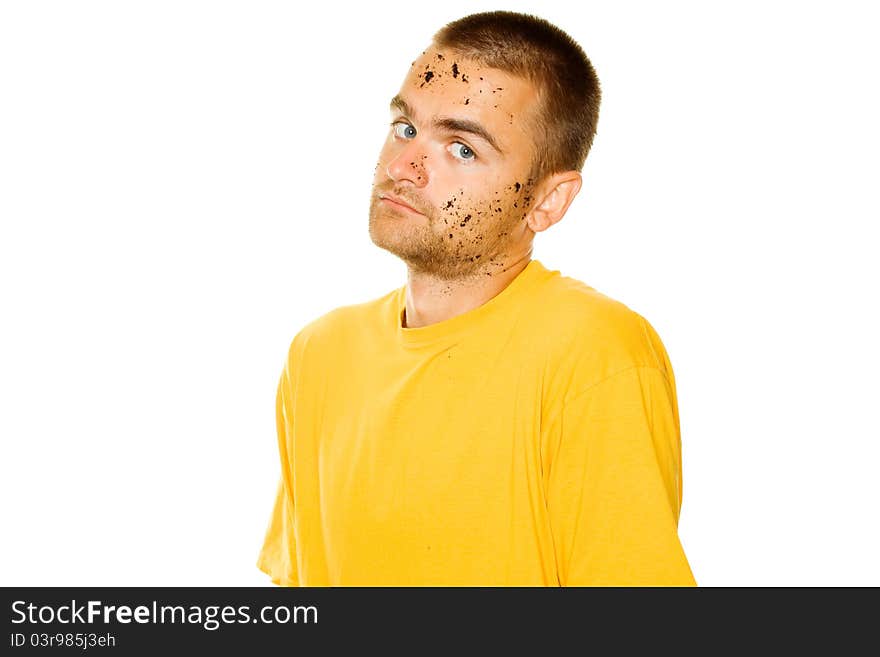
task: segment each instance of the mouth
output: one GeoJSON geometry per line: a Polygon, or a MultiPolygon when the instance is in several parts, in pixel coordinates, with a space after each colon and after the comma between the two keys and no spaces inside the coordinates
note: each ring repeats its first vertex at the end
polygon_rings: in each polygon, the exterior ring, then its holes
{"type": "Polygon", "coordinates": [[[380,201],[384,202],[389,207],[395,209],[404,211],[415,214],[422,215],[422,214],[401,200],[389,195],[380,195],[380,201]]]}

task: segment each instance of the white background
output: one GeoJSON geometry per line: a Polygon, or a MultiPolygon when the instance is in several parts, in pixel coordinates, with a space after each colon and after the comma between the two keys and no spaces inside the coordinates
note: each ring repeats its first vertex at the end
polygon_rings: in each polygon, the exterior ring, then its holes
{"type": "MultiPolygon", "coordinates": [[[[269,518],[279,471],[274,422],[275,386],[290,340],[303,324],[334,307],[378,297],[405,282],[404,264],[369,241],[367,211],[373,171],[389,119],[387,107],[411,63],[442,24],[478,9],[534,9],[534,2],[376,2],[360,9],[330,2],[5,2],[0,5],[0,521],[0,585],[268,585],[255,563],[269,518]]],[[[597,70],[604,90],[598,132],[584,171],[584,186],[562,222],[536,237],[534,258],[623,302],[650,320],[667,346],[677,377],[684,453],[684,496],[679,533],[699,585],[880,585],[878,510],[878,240],[878,46],[870,2],[543,2],[538,12],[581,43],[597,70]]]]}

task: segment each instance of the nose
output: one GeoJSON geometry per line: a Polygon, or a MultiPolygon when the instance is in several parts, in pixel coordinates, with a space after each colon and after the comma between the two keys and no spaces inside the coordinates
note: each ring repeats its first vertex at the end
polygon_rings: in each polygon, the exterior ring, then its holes
{"type": "Polygon", "coordinates": [[[386,167],[386,173],[388,177],[396,182],[407,180],[417,187],[424,187],[428,181],[428,173],[426,165],[428,157],[423,144],[421,144],[419,139],[412,139],[407,142],[388,163],[386,167]]]}

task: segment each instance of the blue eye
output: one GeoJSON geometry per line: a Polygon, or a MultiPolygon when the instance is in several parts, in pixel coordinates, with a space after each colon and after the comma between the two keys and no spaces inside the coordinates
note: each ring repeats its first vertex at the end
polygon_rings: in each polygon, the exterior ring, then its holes
{"type": "Polygon", "coordinates": [[[456,142],[451,145],[451,151],[453,155],[457,159],[464,161],[470,161],[476,159],[476,153],[468,146],[460,142],[456,142]],[[457,149],[459,155],[454,154],[457,149]]]}
{"type": "Polygon", "coordinates": [[[391,124],[394,131],[397,136],[407,139],[411,139],[417,134],[415,128],[410,124],[400,121],[396,121],[391,124]]]}

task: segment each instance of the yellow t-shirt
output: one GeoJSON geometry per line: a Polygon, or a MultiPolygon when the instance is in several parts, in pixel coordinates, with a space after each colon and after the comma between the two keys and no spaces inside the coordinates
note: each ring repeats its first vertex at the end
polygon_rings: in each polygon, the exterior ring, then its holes
{"type": "Polygon", "coordinates": [[[469,586],[696,585],[677,532],[682,493],[680,434],[675,384],[670,361],[657,333],[642,316],[581,282],[548,269],[535,259],[505,288],[482,306],[447,320],[419,328],[402,327],[406,286],[370,302],[337,308],[305,326],[293,339],[277,390],[276,409],[281,475],[274,507],[257,564],[276,584],[297,586],[469,586]]]}

